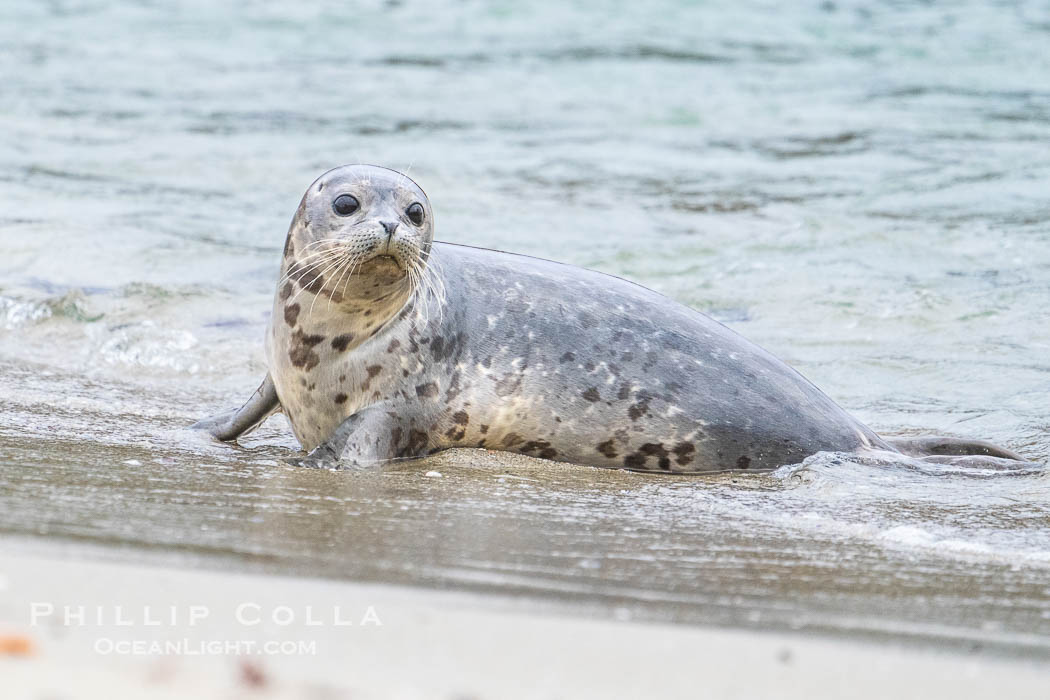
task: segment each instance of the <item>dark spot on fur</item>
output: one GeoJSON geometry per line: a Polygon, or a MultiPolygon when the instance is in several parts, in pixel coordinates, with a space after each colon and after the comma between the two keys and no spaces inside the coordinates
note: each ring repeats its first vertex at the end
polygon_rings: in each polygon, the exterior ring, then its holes
{"type": "Polygon", "coordinates": [[[287,300],[293,292],[293,287],[291,282],[287,282],[282,289],[280,296],[280,300],[283,301],[287,300]]]}
{"type": "Polygon", "coordinates": [[[736,462],[736,466],[738,469],[745,470],[749,468],[751,461],[750,457],[744,456],[740,456],[736,462]]]}
{"type": "Polygon", "coordinates": [[[449,382],[449,386],[445,396],[446,403],[450,403],[461,393],[462,389],[460,384],[461,372],[457,369],[453,374],[449,382]]]}
{"type": "Polygon", "coordinates": [[[469,422],[469,416],[466,412],[461,410],[453,414],[452,418],[454,422],[460,425],[467,425],[469,422]]]}
{"type": "Polygon", "coordinates": [[[392,353],[396,351],[400,346],[400,341],[397,339],[392,339],[386,350],[387,353],[392,353]]]}
{"type": "Polygon", "coordinates": [[[354,338],[354,334],[341,334],[341,335],[334,337],[331,342],[332,348],[340,352],[344,352],[347,348],[354,338]]]}
{"type": "Polygon", "coordinates": [[[511,432],[506,435],[501,442],[503,447],[512,447],[523,441],[522,437],[515,433],[511,432]]]}
{"type": "Polygon", "coordinates": [[[325,336],[304,334],[301,329],[292,334],[289,352],[289,358],[293,366],[309,371],[320,362],[319,356],[312,348],[324,340],[325,336]]]}
{"type": "Polygon", "coordinates": [[[489,426],[484,424],[482,424],[479,429],[480,429],[481,434],[485,434],[489,431],[489,426]]]}
{"type": "Polygon", "coordinates": [[[560,361],[562,363],[570,362],[575,360],[575,355],[571,352],[566,352],[561,356],[560,361]]]}
{"type": "Polygon", "coordinates": [[[335,404],[340,404],[345,403],[348,397],[345,393],[338,393],[334,398],[335,404]]]}
{"type": "Polygon", "coordinates": [[[557,451],[552,447],[548,441],[531,441],[524,444],[519,450],[522,454],[530,454],[535,451],[537,456],[544,459],[552,459],[557,456],[557,451]]]}
{"type": "Polygon", "coordinates": [[[591,372],[595,369],[596,365],[591,361],[589,361],[584,364],[584,369],[589,372],[591,372]]]}
{"type": "Polygon", "coordinates": [[[497,396],[504,397],[511,395],[518,390],[522,381],[522,376],[517,374],[509,373],[497,382],[495,388],[497,396]]]}
{"type": "Polygon", "coordinates": [[[416,455],[421,453],[427,445],[429,438],[428,433],[416,429],[412,429],[409,434],[407,444],[404,452],[402,456],[409,455],[416,455]]]}
{"type": "Polygon", "coordinates": [[[309,268],[299,276],[297,280],[300,287],[309,291],[314,294],[318,294],[325,284],[325,278],[315,269],[309,268]]]}
{"type": "Polygon", "coordinates": [[[581,394],[583,398],[590,402],[595,402],[599,401],[601,397],[599,392],[596,387],[591,387],[585,391],[581,394]]]}
{"type": "Polygon", "coordinates": [[[419,385],[416,386],[416,395],[422,398],[432,398],[438,395],[439,391],[437,384],[433,382],[419,385]]]}
{"type": "Polygon", "coordinates": [[[466,334],[458,333],[447,337],[434,337],[431,342],[430,349],[435,362],[440,362],[451,359],[458,359],[462,354],[463,346],[466,334]]]}
{"type": "Polygon", "coordinates": [[[599,453],[608,458],[615,458],[618,454],[613,439],[610,439],[602,443],[598,444],[596,448],[599,453]]]}
{"type": "Polygon", "coordinates": [[[628,468],[639,469],[644,467],[646,459],[645,455],[635,452],[624,457],[624,466],[628,468]]]}
{"type": "Polygon", "coordinates": [[[640,395],[638,402],[630,406],[628,410],[628,414],[632,421],[636,421],[640,418],[648,414],[649,410],[649,403],[652,397],[640,395]]]}
{"type": "Polygon", "coordinates": [[[546,441],[531,441],[527,442],[519,448],[520,453],[528,454],[535,451],[537,452],[550,447],[550,443],[546,441]]]}
{"type": "Polygon", "coordinates": [[[367,368],[368,378],[361,384],[361,390],[366,391],[369,389],[372,379],[382,372],[382,368],[380,365],[372,365],[367,368]]]}
{"type": "Polygon", "coordinates": [[[294,245],[292,240],[292,236],[293,235],[289,234],[286,239],[283,254],[286,258],[294,254],[294,245]]]}
{"type": "Polygon", "coordinates": [[[672,450],[676,456],[676,462],[681,466],[688,465],[694,458],[696,450],[693,443],[685,442],[681,442],[675,446],[672,450]]]}
{"type": "Polygon", "coordinates": [[[284,306],[284,318],[286,322],[290,327],[294,327],[297,323],[297,319],[301,309],[299,303],[284,306]]]}
{"type": "Polygon", "coordinates": [[[618,399],[623,400],[627,399],[630,394],[630,387],[629,383],[624,382],[620,387],[617,397],[618,399]]]}
{"type": "Polygon", "coordinates": [[[658,466],[662,469],[669,470],[671,465],[668,452],[662,443],[644,443],[636,452],[625,457],[624,462],[625,466],[636,469],[645,468],[648,457],[656,457],[658,461],[658,466]]]}

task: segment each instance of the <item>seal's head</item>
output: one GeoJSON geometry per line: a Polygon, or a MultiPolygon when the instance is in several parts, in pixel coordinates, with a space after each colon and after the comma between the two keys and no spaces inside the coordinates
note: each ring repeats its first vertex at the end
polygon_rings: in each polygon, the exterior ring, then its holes
{"type": "Polygon", "coordinates": [[[327,296],[337,303],[354,298],[376,298],[390,293],[392,288],[410,286],[422,276],[433,240],[433,216],[427,196],[415,182],[397,171],[370,165],[347,165],[325,172],[306,191],[290,228],[285,248],[286,276],[304,289],[327,296]]]}

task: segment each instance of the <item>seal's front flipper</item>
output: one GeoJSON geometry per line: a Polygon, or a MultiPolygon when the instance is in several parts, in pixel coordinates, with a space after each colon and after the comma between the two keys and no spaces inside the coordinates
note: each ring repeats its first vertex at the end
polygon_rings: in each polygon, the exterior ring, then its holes
{"type": "Polygon", "coordinates": [[[344,468],[374,468],[396,459],[409,459],[425,456],[428,441],[426,433],[403,426],[399,414],[386,404],[374,404],[347,418],[334,432],[330,438],[304,458],[291,462],[303,466],[335,469],[344,468]]]}
{"type": "Polygon", "coordinates": [[[204,419],[190,426],[191,429],[209,432],[214,437],[222,441],[232,441],[256,428],[269,417],[281,409],[280,404],[272,378],[268,373],[262,383],[252,396],[241,408],[204,419]]]}
{"type": "Polygon", "coordinates": [[[915,457],[955,457],[960,456],[991,457],[1010,460],[1027,461],[1024,457],[1012,451],[985,441],[964,439],[948,437],[925,437],[921,438],[907,438],[885,439],[887,443],[905,455],[915,457]]]}

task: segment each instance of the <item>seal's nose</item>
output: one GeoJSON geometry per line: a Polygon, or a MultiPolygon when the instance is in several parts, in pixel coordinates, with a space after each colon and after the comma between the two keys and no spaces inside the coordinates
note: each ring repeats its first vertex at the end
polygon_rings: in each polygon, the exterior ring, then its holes
{"type": "Polygon", "coordinates": [[[399,222],[394,222],[382,221],[381,224],[385,230],[388,235],[388,237],[392,237],[398,226],[399,222]]]}

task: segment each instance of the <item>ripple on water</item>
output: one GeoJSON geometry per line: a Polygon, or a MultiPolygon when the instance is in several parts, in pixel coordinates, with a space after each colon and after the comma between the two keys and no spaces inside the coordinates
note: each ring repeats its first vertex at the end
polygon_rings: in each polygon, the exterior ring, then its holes
{"type": "Polygon", "coordinates": [[[1000,461],[986,468],[933,463],[897,455],[865,456],[820,453],[800,464],[781,468],[772,475],[784,486],[783,499],[773,499],[777,509],[763,509],[766,514],[789,521],[804,530],[808,529],[866,541],[878,546],[996,565],[1050,567],[1050,472],[1041,464],[1000,461]]]}

